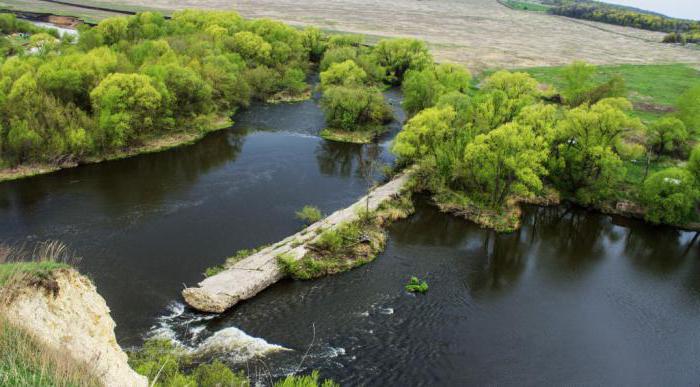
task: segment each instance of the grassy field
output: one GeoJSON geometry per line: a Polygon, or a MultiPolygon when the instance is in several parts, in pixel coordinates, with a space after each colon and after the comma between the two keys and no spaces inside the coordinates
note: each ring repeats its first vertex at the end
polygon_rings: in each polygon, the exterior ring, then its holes
{"type": "MultiPolygon", "coordinates": [[[[389,2],[377,2],[373,0],[310,0],[302,2],[294,0],[141,0],[71,0],[78,4],[118,8],[124,10],[152,9],[167,13],[183,8],[235,9],[244,16],[256,18],[265,17],[281,20],[294,25],[315,25],[322,29],[364,34],[380,37],[411,37],[426,40],[438,61],[447,61],[465,64],[475,72],[490,68],[515,68],[560,65],[579,59],[598,64],[620,64],[667,63],[671,62],[700,63],[700,50],[659,43],[665,34],[553,16],[538,12],[523,12],[506,7],[495,0],[452,0],[430,1],[400,0],[389,2]]],[[[37,0],[0,0],[0,5],[9,5],[16,9],[40,9],[44,12],[55,10],[63,14],[75,11],[96,19],[113,15],[100,11],[76,11],[75,7],[62,6],[37,0]]],[[[509,0],[522,3],[532,0],[509,0]]]]}
{"type": "MultiPolygon", "coordinates": [[[[614,75],[618,75],[624,78],[629,93],[628,98],[635,104],[635,115],[647,122],[651,122],[672,111],[676,100],[681,93],[694,86],[700,85],[700,70],[693,66],[682,64],[672,64],[670,65],[633,65],[599,66],[594,77],[596,82],[602,83],[614,75]]],[[[542,68],[532,68],[523,70],[534,76],[538,81],[559,87],[563,84],[560,76],[562,67],[544,67],[542,68]]]]}
{"type": "Polygon", "coordinates": [[[509,0],[503,0],[503,4],[513,9],[517,10],[537,12],[546,12],[552,7],[539,3],[531,2],[527,1],[509,0]]]}

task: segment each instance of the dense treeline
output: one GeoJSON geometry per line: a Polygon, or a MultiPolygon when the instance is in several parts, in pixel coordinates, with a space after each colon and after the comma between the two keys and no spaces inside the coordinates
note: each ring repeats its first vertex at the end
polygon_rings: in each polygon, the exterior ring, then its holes
{"type": "Polygon", "coordinates": [[[685,160],[688,154],[687,138],[700,130],[700,89],[689,90],[678,101],[678,112],[646,128],[640,120],[631,116],[632,105],[624,96],[624,81],[616,76],[599,85],[591,81],[595,68],[584,63],[574,63],[563,71],[563,87],[559,92],[543,91],[529,74],[500,71],[485,79],[476,91],[469,89],[470,74],[462,67],[451,65],[433,65],[419,71],[408,71],[403,86],[406,109],[414,115],[398,135],[392,148],[401,163],[418,165],[421,186],[433,193],[435,200],[443,209],[455,211],[500,230],[510,230],[517,222],[517,201],[551,197],[553,192],[583,205],[599,208],[615,208],[619,202],[633,203],[644,209],[646,219],[655,222],[681,224],[697,218],[696,206],[700,197],[699,147],[692,152],[687,168],[674,167],[653,172],[640,183],[627,179],[627,167],[652,162],[661,158],[685,160]]]}
{"type": "Polygon", "coordinates": [[[547,11],[553,14],[586,20],[596,21],[611,24],[669,33],[663,38],[663,43],[700,43],[700,22],[691,20],[676,19],[653,13],[636,10],[632,8],[607,4],[596,1],[584,0],[546,0],[542,2],[551,6],[547,11]]]}
{"type": "Polygon", "coordinates": [[[10,15],[0,15],[0,27],[4,33],[21,30],[33,33],[19,53],[0,59],[0,166],[13,166],[26,163],[56,163],[96,156],[141,143],[147,138],[184,130],[201,130],[209,128],[218,117],[225,117],[252,100],[303,94],[308,88],[305,79],[310,60],[320,57],[321,33],[315,29],[299,30],[272,20],[245,20],[234,12],[219,12],[186,10],[174,13],[170,21],[158,14],[150,13],[105,19],[94,28],[82,27],[77,43],[68,34],[61,38],[32,28],[10,15]]]}
{"type": "Polygon", "coordinates": [[[666,43],[677,43],[684,44],[691,43],[700,44],[700,30],[694,32],[685,32],[687,33],[679,32],[674,32],[670,33],[664,37],[663,42],[666,43]]]}
{"type": "Polygon", "coordinates": [[[550,8],[550,13],[580,19],[596,21],[605,23],[661,32],[677,32],[700,31],[700,22],[689,20],[677,19],[651,13],[638,11],[626,7],[616,6],[595,1],[580,1],[561,0],[551,2],[554,6],[550,8]]]}

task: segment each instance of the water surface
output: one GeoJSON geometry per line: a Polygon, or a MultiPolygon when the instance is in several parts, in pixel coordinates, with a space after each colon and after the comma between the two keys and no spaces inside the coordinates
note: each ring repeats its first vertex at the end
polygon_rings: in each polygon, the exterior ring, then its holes
{"type": "Polygon", "coordinates": [[[82,260],[77,267],[92,278],[109,305],[117,325],[116,334],[122,346],[138,344],[144,334],[171,301],[178,298],[184,284],[193,285],[203,278],[201,273],[208,267],[219,264],[238,250],[273,243],[299,230],[303,224],[295,218],[295,212],[308,203],[327,213],[345,207],[364,194],[368,185],[359,172],[360,160],[371,156],[387,163],[393,160],[386,150],[392,134],[398,130],[404,112],[400,111],[398,90],[385,93],[395,108],[398,120],[390,125],[390,132],[382,142],[366,146],[328,142],[316,136],[325,123],[316,98],[299,104],[255,105],[233,118],[237,122],[232,129],[213,133],[194,145],[122,160],[82,166],[50,174],[0,184],[0,242],[30,245],[48,239],[64,241],[82,260]]]}
{"type": "Polygon", "coordinates": [[[526,208],[522,230],[501,236],[469,222],[439,213],[419,197],[416,215],[390,226],[388,248],[374,262],[353,271],[311,282],[285,280],[223,315],[192,324],[190,310],[165,322],[182,342],[195,345],[210,334],[232,326],[293,350],[237,365],[259,376],[269,369],[279,373],[322,369],[322,374],[347,385],[658,385],[695,385],[700,378],[697,360],[700,356],[700,252],[696,243],[689,248],[694,234],[591,213],[575,208],[526,208]],[[426,295],[411,295],[402,288],[413,274],[427,280],[431,288],[426,295]]]}
{"type": "MultiPolygon", "coordinates": [[[[438,212],[418,196],[416,214],[389,227],[388,248],[374,262],[350,272],[310,282],[284,280],[220,316],[200,314],[184,308],[178,295],[185,284],[193,285],[203,277],[199,273],[240,249],[273,243],[301,229],[293,213],[305,204],[315,204],[327,213],[350,204],[366,191],[366,181],[359,175],[359,161],[373,156],[391,163],[386,145],[401,126],[398,121],[378,144],[363,146],[326,142],[316,137],[324,122],[316,100],[293,105],[257,105],[237,116],[234,128],[213,134],[192,146],[0,184],[0,241],[12,243],[30,243],[51,239],[63,240],[83,259],[78,268],[92,278],[112,310],[120,345],[138,345],[146,334],[165,333],[194,349],[211,336],[234,328],[292,350],[251,359],[234,350],[216,355],[265,383],[288,372],[318,369],[326,376],[348,385],[539,385],[543,384],[628,385],[695,385],[699,382],[700,334],[700,252],[694,234],[596,214],[573,208],[526,208],[522,230],[502,236],[438,212]],[[427,280],[431,287],[426,295],[410,295],[403,287],[413,274],[427,280]]],[[[249,346],[261,344],[241,333],[236,340],[249,346]]],[[[392,91],[387,94],[396,107],[400,96],[392,91]]]]}

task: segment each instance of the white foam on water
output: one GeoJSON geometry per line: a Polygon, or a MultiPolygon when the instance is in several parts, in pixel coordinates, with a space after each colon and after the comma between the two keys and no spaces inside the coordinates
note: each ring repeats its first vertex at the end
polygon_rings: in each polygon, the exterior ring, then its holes
{"type": "Polygon", "coordinates": [[[173,302],[167,306],[167,312],[157,319],[157,323],[150,330],[148,337],[165,339],[195,356],[208,356],[227,357],[231,362],[240,363],[261,356],[280,351],[290,351],[290,349],[277,345],[268,343],[265,339],[250,336],[238,328],[232,327],[221,329],[202,341],[200,337],[206,334],[207,330],[206,321],[216,318],[217,314],[188,313],[184,304],[179,302],[173,302]]]}
{"type": "Polygon", "coordinates": [[[216,332],[195,349],[192,351],[196,355],[210,355],[214,354],[223,355],[230,358],[233,362],[244,362],[254,357],[261,356],[280,351],[289,351],[291,350],[279,345],[271,344],[263,339],[250,336],[238,328],[233,327],[229,327],[216,332]]]}

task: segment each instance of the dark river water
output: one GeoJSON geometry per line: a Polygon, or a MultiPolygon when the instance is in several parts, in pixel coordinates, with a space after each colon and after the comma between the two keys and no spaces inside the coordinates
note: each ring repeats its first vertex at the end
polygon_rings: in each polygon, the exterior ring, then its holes
{"type": "MultiPolygon", "coordinates": [[[[417,210],[414,216],[390,226],[387,250],[373,263],[340,275],[309,282],[285,280],[220,316],[198,314],[183,307],[178,292],[202,279],[201,272],[238,250],[275,242],[301,229],[293,213],[305,204],[313,204],[328,213],[354,202],[367,188],[357,169],[361,158],[377,157],[390,164],[388,142],[400,127],[399,121],[379,144],[363,146],[326,142],[315,136],[324,122],[315,100],[293,105],[259,105],[237,115],[232,129],[211,134],[195,145],[119,161],[90,165],[0,185],[0,242],[19,244],[54,239],[63,241],[82,258],[78,268],[93,279],[117,322],[117,338],[123,346],[138,345],[146,335],[166,334],[192,349],[223,332],[230,333],[227,349],[206,356],[221,357],[264,383],[287,372],[319,369],[324,376],[348,385],[539,385],[546,384],[623,385],[699,385],[700,369],[700,251],[692,233],[594,214],[573,208],[526,208],[522,230],[500,236],[460,219],[438,213],[423,197],[415,197],[417,210]],[[412,274],[427,280],[431,288],[426,295],[411,295],[402,288],[412,274]],[[271,343],[288,350],[268,353],[271,343]],[[258,347],[267,355],[252,357],[258,347]]],[[[398,107],[399,93],[389,90],[387,97],[398,107]]]]}

